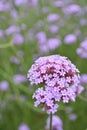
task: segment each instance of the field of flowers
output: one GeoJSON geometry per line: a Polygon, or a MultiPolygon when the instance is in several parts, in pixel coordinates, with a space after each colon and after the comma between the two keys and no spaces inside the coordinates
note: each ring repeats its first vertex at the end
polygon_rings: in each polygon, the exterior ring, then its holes
{"type": "MultiPolygon", "coordinates": [[[[37,84],[41,81],[36,81],[34,70],[33,71],[33,75],[28,75],[28,71],[38,58],[43,56],[47,57],[49,62],[49,55],[59,55],[67,57],[76,67],[80,72],[80,76],[79,78],[81,87],[77,95],[75,102],[71,101],[70,102],[66,101],[61,98],[62,102],[56,102],[59,106],[56,113],[54,113],[53,122],[53,130],[87,130],[87,0],[77,0],[79,1],[73,0],[0,0],[0,63],[0,122],[0,130],[49,130],[49,120],[46,119],[50,116],[46,111],[42,111],[42,106],[35,107],[34,104],[35,99],[31,97],[37,98],[38,94],[37,95],[33,95],[35,91],[36,91],[38,87],[43,87],[43,84],[46,84],[50,86],[51,82],[46,83],[45,79],[40,85],[37,84]],[[29,80],[33,80],[35,84],[31,84],[29,80]]],[[[72,79],[73,75],[71,71],[65,78],[70,76],[72,79]]],[[[58,61],[53,60],[53,63],[58,61]]],[[[73,82],[76,83],[75,78],[73,82]]],[[[70,82],[69,85],[74,84],[70,82]]],[[[37,72],[40,70],[41,68],[38,69],[37,72]]],[[[63,77],[59,75],[59,78],[63,77]]],[[[39,103],[43,105],[43,102],[39,103]]],[[[53,73],[51,69],[49,70],[53,73]]],[[[47,75],[49,73],[46,71],[47,75]]],[[[40,94],[41,99],[42,98],[40,94]]]]}

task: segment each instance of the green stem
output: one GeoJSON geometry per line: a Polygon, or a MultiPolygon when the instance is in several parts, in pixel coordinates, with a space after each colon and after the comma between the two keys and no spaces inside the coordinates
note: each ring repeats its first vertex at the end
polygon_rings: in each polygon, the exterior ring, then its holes
{"type": "Polygon", "coordinates": [[[52,130],[52,113],[50,113],[50,130],[52,130]]]}

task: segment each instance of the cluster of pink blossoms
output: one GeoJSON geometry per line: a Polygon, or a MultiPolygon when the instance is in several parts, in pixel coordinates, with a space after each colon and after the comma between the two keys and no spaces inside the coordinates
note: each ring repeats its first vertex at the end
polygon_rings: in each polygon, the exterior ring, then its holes
{"type": "Polygon", "coordinates": [[[27,76],[31,84],[36,84],[36,85],[40,84],[44,85],[44,87],[38,88],[32,97],[36,99],[35,103],[34,103],[36,107],[39,105],[43,105],[43,110],[46,110],[48,114],[53,113],[55,113],[57,110],[58,106],[57,102],[62,101],[64,102],[62,103],[68,103],[71,99],[71,101],[75,101],[76,95],[80,94],[82,92],[83,88],[80,84],[80,80],[79,71],[71,62],[71,61],[67,59],[68,58],[63,56],[57,55],[50,55],[52,56],[39,57],[41,58],[37,59],[28,72],[28,74],[27,76]]]}

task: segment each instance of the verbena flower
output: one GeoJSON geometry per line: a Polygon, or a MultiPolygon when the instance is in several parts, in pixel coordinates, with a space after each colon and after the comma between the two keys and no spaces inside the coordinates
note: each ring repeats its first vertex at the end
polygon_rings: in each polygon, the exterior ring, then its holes
{"type": "Polygon", "coordinates": [[[20,126],[18,128],[18,130],[30,130],[30,128],[25,124],[24,123],[20,124],[20,126]]]}
{"type": "Polygon", "coordinates": [[[80,80],[81,84],[87,84],[87,74],[82,74],[80,80]]]}
{"type": "Polygon", "coordinates": [[[75,121],[77,119],[77,115],[73,113],[69,115],[69,119],[72,121],[75,121]]]}
{"type": "Polygon", "coordinates": [[[13,79],[15,84],[18,84],[22,83],[26,81],[26,77],[24,75],[20,74],[15,74],[17,75],[14,75],[13,79]]]}
{"type": "MultiPolygon", "coordinates": [[[[63,125],[62,121],[57,115],[53,115],[52,120],[52,129],[55,130],[63,130],[63,125]]],[[[49,130],[50,121],[50,117],[48,117],[46,121],[46,130],[49,130]]]]}
{"type": "Polygon", "coordinates": [[[87,39],[85,40],[84,41],[80,43],[80,47],[79,48],[78,47],[76,51],[78,55],[82,58],[87,59],[87,39]]]}
{"type": "Polygon", "coordinates": [[[65,36],[64,40],[65,44],[71,44],[75,43],[77,39],[75,34],[69,34],[65,36]]]}
{"type": "Polygon", "coordinates": [[[82,92],[83,88],[80,84],[80,80],[79,71],[74,64],[72,64],[70,60],[63,56],[57,55],[53,55],[49,56],[41,57],[40,58],[36,60],[34,64],[33,64],[28,72],[28,74],[27,76],[30,81],[31,84],[37,84],[35,85],[41,84],[45,87],[38,88],[32,97],[36,99],[35,104],[36,107],[41,104],[43,105],[43,109],[47,111],[48,114],[52,113],[50,112],[55,113],[57,110],[58,106],[57,102],[62,101],[64,103],[68,103],[71,99],[71,101],[75,101],[76,95],[80,94],[82,92]]]}
{"type": "Polygon", "coordinates": [[[54,22],[58,20],[59,20],[59,15],[55,14],[49,14],[47,17],[47,21],[50,22],[54,22]]]}
{"type": "Polygon", "coordinates": [[[3,80],[5,81],[0,82],[0,90],[5,92],[6,91],[8,90],[9,86],[9,85],[8,81],[7,81],[3,80]]]}

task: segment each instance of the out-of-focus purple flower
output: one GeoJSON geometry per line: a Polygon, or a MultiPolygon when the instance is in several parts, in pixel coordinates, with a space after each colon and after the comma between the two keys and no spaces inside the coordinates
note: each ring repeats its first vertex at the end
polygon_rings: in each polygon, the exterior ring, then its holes
{"type": "MultiPolygon", "coordinates": [[[[53,114],[52,121],[52,130],[63,130],[63,125],[62,121],[58,116],[54,115],[53,114]]],[[[46,130],[47,130],[51,129],[49,128],[50,124],[50,117],[48,117],[46,121],[46,130]]]]}
{"type": "Polygon", "coordinates": [[[81,31],[78,29],[76,29],[74,33],[76,37],[81,35],[81,31]]]}
{"type": "Polygon", "coordinates": [[[80,43],[80,47],[79,48],[78,47],[76,51],[78,55],[82,58],[87,58],[87,39],[85,40],[84,41],[80,43]]]}
{"type": "Polygon", "coordinates": [[[29,0],[30,4],[34,6],[38,5],[38,0],[29,0]]]}
{"type": "Polygon", "coordinates": [[[77,119],[77,115],[73,113],[69,115],[69,119],[72,121],[75,121],[77,119]]]}
{"type": "Polygon", "coordinates": [[[11,62],[16,64],[20,64],[20,60],[16,57],[15,56],[11,56],[10,59],[11,62]]]}
{"type": "Polygon", "coordinates": [[[12,11],[11,9],[11,13],[10,11],[12,18],[17,20],[18,18],[18,14],[17,10],[13,9],[12,11]]]}
{"type": "Polygon", "coordinates": [[[26,81],[26,76],[19,74],[15,74],[17,75],[14,75],[13,79],[15,84],[19,84],[26,81]]]}
{"type": "Polygon", "coordinates": [[[64,41],[65,44],[71,44],[75,43],[77,39],[76,35],[72,34],[69,34],[65,36],[64,41]]]}
{"type": "Polygon", "coordinates": [[[26,96],[22,95],[20,97],[21,102],[22,101],[26,101],[26,96]]]}
{"type": "Polygon", "coordinates": [[[4,5],[3,1],[0,1],[0,12],[3,11],[4,11],[4,5]]]}
{"type": "Polygon", "coordinates": [[[87,20],[83,18],[84,19],[80,19],[80,25],[84,26],[87,25],[87,20]]]}
{"type": "Polygon", "coordinates": [[[24,43],[24,38],[20,33],[16,33],[13,38],[13,44],[18,45],[20,45],[24,43]]]}
{"type": "Polygon", "coordinates": [[[47,45],[49,49],[50,50],[54,50],[61,45],[61,40],[57,38],[50,38],[49,40],[48,38],[47,45]]]}
{"type": "Polygon", "coordinates": [[[3,101],[0,101],[0,107],[4,108],[3,107],[5,108],[6,106],[6,101],[5,100],[1,100],[3,101]]]}
{"type": "Polygon", "coordinates": [[[40,45],[41,44],[42,44],[46,42],[46,33],[44,32],[40,32],[36,34],[36,37],[40,45]]]}
{"type": "Polygon", "coordinates": [[[25,56],[24,55],[24,53],[21,49],[19,52],[18,50],[18,55],[21,57],[25,56]]]}
{"type": "Polygon", "coordinates": [[[6,2],[5,5],[4,9],[5,7],[5,11],[10,11],[12,6],[11,2],[6,2]]]}
{"type": "Polygon", "coordinates": [[[10,2],[8,2],[0,1],[0,12],[5,11],[6,11],[10,10],[11,6],[10,2]]]}
{"type": "Polygon", "coordinates": [[[87,84],[87,74],[82,74],[80,78],[81,84],[87,84]]]}
{"type": "Polygon", "coordinates": [[[24,71],[24,67],[23,66],[19,66],[19,69],[22,73],[24,71]]]}
{"type": "Polygon", "coordinates": [[[49,14],[47,17],[47,21],[50,22],[54,22],[58,20],[59,20],[59,15],[57,14],[49,14]]]}
{"type": "Polygon", "coordinates": [[[26,28],[26,24],[22,23],[20,27],[22,29],[20,30],[25,30],[26,28]]]}
{"type": "Polygon", "coordinates": [[[45,23],[41,20],[39,20],[36,24],[37,27],[42,27],[44,24],[45,23]]]}
{"type": "Polygon", "coordinates": [[[1,28],[0,30],[0,38],[3,38],[4,34],[3,30],[1,28]]]}
{"type": "Polygon", "coordinates": [[[7,81],[4,81],[0,82],[0,90],[5,91],[7,91],[9,87],[9,83],[7,81]]]}
{"type": "Polygon", "coordinates": [[[39,45],[39,46],[41,54],[42,53],[44,53],[45,51],[45,53],[49,52],[49,49],[46,43],[42,44],[39,45]]]}
{"type": "Polygon", "coordinates": [[[20,6],[23,4],[25,4],[29,1],[27,0],[15,0],[15,5],[19,7],[20,6]]]}
{"type": "Polygon", "coordinates": [[[57,25],[51,25],[49,28],[50,32],[53,33],[57,33],[59,28],[58,27],[57,25]]]}
{"type": "Polygon", "coordinates": [[[18,130],[30,130],[29,126],[24,123],[20,124],[20,126],[18,128],[18,130]]]}
{"type": "Polygon", "coordinates": [[[63,12],[68,15],[79,13],[81,11],[81,7],[80,6],[76,4],[73,4],[68,6],[64,8],[63,7],[63,12]]]}
{"type": "Polygon", "coordinates": [[[48,13],[49,12],[49,8],[47,7],[43,7],[42,9],[43,13],[48,13]]]}
{"type": "Polygon", "coordinates": [[[81,93],[84,89],[82,85],[78,85],[78,87],[72,86],[72,88],[76,95],[82,94],[81,93]]]}
{"type": "Polygon", "coordinates": [[[17,26],[13,25],[12,25],[6,29],[5,32],[6,35],[10,35],[14,33],[15,32],[19,32],[20,30],[17,26]]]}
{"type": "Polygon", "coordinates": [[[60,7],[64,7],[64,2],[62,1],[58,1],[60,0],[54,2],[54,6],[59,8],[60,7]]]}
{"type": "Polygon", "coordinates": [[[35,104],[36,108],[39,104],[43,104],[44,106],[44,108],[43,109],[47,111],[48,114],[52,112],[53,113],[55,113],[57,111],[58,105],[57,106],[56,102],[63,101],[63,103],[68,103],[70,101],[75,101],[76,95],[80,94],[82,92],[83,88],[80,84],[80,80],[79,71],[74,64],[72,64],[70,60],[66,59],[68,58],[63,56],[58,55],[54,55],[50,56],[40,57],[41,58],[37,59],[28,72],[28,74],[27,76],[31,84],[37,84],[35,85],[42,84],[46,87],[45,88],[41,88],[37,89],[33,96],[36,100],[35,104]]]}
{"type": "Polygon", "coordinates": [[[36,37],[38,41],[40,50],[42,52],[49,52],[50,50],[54,50],[61,45],[61,41],[60,38],[51,38],[47,39],[46,34],[45,32],[41,32],[37,33],[36,37]]]}

